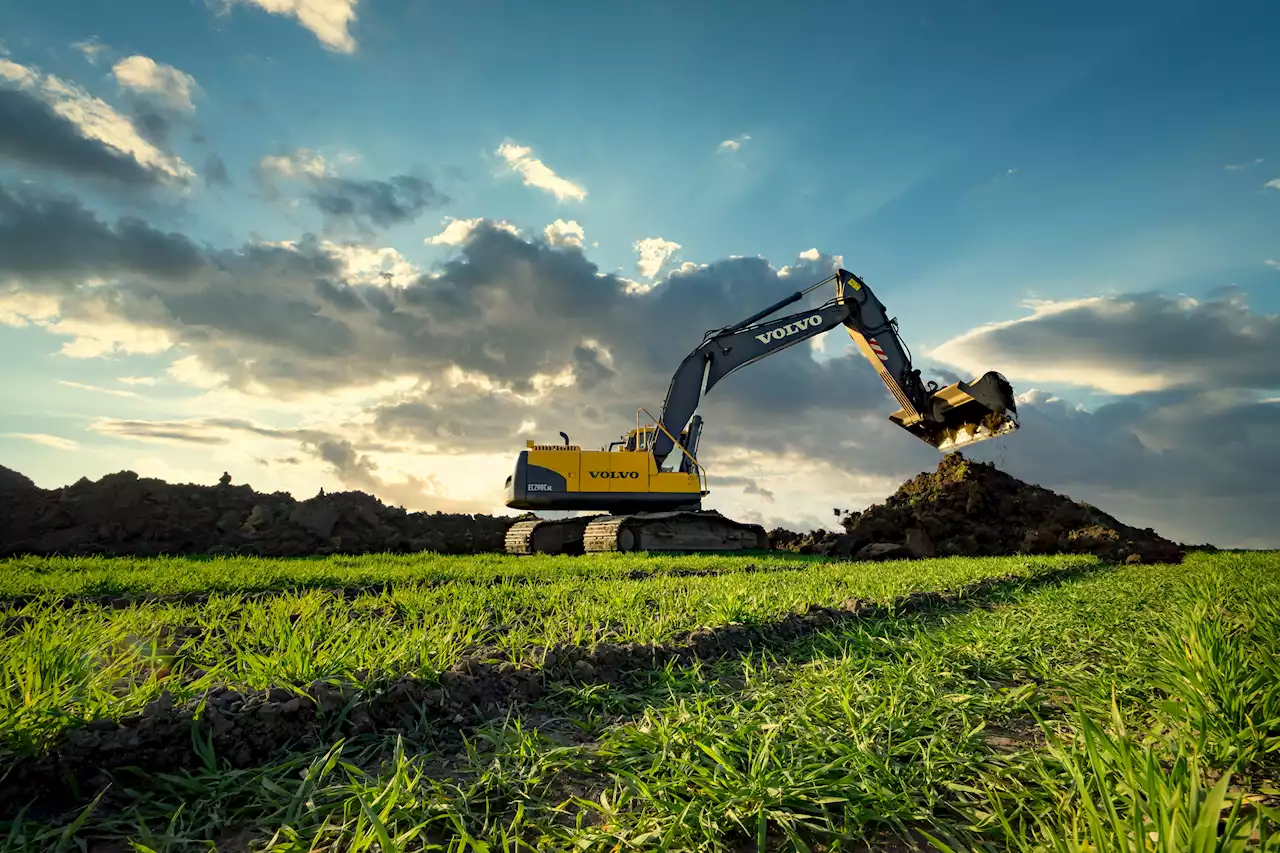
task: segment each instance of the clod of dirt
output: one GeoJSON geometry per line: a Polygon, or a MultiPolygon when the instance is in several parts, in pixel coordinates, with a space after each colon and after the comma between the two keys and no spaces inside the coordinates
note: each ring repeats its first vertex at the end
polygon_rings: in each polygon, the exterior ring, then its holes
{"type": "Polygon", "coordinates": [[[769,534],[773,548],[852,559],[894,559],[913,556],[999,556],[1021,554],[1086,553],[1114,562],[1179,562],[1189,548],[1159,536],[1152,528],[1138,529],[1125,524],[1095,507],[1014,478],[990,464],[970,461],[957,452],[944,456],[935,472],[925,472],[906,482],[882,504],[842,516],[843,533],[816,530],[806,535],[778,529],[769,534]]]}
{"type": "Polygon", "coordinates": [[[108,475],[95,482],[84,478],[67,487],[45,491],[19,473],[0,466],[0,558],[25,554],[144,556],[195,554],[240,554],[262,556],[294,556],[314,554],[436,551],[442,553],[471,553],[503,551],[506,530],[518,517],[417,512],[386,506],[375,497],[358,491],[323,494],[301,502],[286,493],[261,494],[246,485],[230,485],[226,478],[217,485],[171,484],[125,471],[108,475]]]}

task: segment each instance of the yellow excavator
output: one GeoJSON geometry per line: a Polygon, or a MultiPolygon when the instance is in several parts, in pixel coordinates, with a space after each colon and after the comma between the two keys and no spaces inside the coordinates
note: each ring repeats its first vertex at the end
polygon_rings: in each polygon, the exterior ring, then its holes
{"type": "Polygon", "coordinates": [[[730,373],[842,325],[901,407],[888,417],[911,434],[943,452],[1010,433],[1019,427],[1012,386],[1000,373],[988,372],[972,383],[959,382],[939,389],[937,382],[924,383],[884,306],[861,278],[841,268],[834,275],[789,296],[738,323],[705,333],[702,343],[682,361],[673,377],[659,418],[639,408],[636,426],[604,450],[583,450],[561,432],[563,444],[527,443],[505,485],[505,506],[528,511],[586,511],[596,514],[565,518],[525,520],[512,525],[505,540],[508,554],[655,551],[659,552],[734,551],[768,548],[767,535],[762,526],[737,522],[700,506],[708,491],[705,472],[696,457],[703,421],[695,412],[701,397],[730,373]],[[834,281],[836,296],[814,309],[769,321],[764,319],[834,281]]]}

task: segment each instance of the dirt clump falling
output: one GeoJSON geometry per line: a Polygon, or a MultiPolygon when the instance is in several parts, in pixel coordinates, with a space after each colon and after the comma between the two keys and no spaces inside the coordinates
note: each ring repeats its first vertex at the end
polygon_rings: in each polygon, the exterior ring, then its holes
{"type": "Polygon", "coordinates": [[[987,463],[975,462],[954,451],[943,458],[934,472],[925,472],[907,481],[884,502],[860,512],[844,513],[840,522],[845,532],[816,531],[806,534],[774,529],[769,536],[773,548],[856,559],[889,559],[937,556],[994,556],[1065,553],[1093,554],[1103,559],[1118,562],[1180,562],[1188,548],[1164,538],[1150,528],[1138,529],[1123,523],[1094,506],[1024,482],[987,463]]]}

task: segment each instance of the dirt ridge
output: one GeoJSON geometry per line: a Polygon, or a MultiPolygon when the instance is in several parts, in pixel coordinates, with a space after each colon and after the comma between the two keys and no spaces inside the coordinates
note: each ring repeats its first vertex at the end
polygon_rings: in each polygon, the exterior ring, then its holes
{"type": "Polygon", "coordinates": [[[372,690],[316,681],[303,692],[281,686],[255,692],[216,687],[199,700],[177,707],[167,692],[138,714],[118,721],[98,720],[64,734],[60,742],[39,757],[17,757],[0,782],[0,810],[13,812],[34,799],[47,809],[67,809],[86,803],[109,783],[111,772],[128,767],[148,772],[171,772],[204,764],[193,743],[197,736],[211,746],[217,758],[239,768],[260,764],[287,749],[319,745],[329,738],[411,730],[424,723],[456,728],[495,717],[506,708],[539,698],[551,683],[618,683],[630,673],[718,657],[789,641],[851,619],[872,619],[918,612],[933,608],[978,605],[998,590],[1040,586],[1065,581],[1106,566],[1085,564],[1051,569],[1031,575],[1005,574],[947,590],[911,593],[884,604],[851,599],[836,607],[815,606],[764,625],[731,624],[683,632],[667,643],[558,646],[545,651],[542,666],[518,666],[491,649],[466,656],[441,675],[439,684],[406,677],[372,690]]]}
{"type": "MultiPolygon", "coordinates": [[[[334,586],[310,585],[252,589],[234,589],[179,593],[134,593],[70,595],[59,598],[50,598],[37,594],[0,595],[0,606],[16,609],[39,603],[61,607],[82,605],[113,609],[122,609],[141,604],[174,604],[191,605],[206,604],[214,595],[239,596],[250,601],[315,592],[330,594],[352,600],[368,594],[386,594],[393,589],[414,588],[432,588],[453,585],[497,587],[505,585],[538,586],[564,582],[586,576],[568,575],[542,577],[516,574],[505,574],[483,577],[458,576],[447,578],[405,578],[382,582],[334,586]]],[[[742,574],[803,572],[812,569],[810,564],[763,566],[750,563],[725,569],[678,569],[632,570],[624,573],[597,576],[609,580],[644,580],[663,577],[679,578],[728,576],[742,574]]],[[[0,637],[4,634],[6,624],[22,619],[21,614],[0,621],[0,637]]]]}
{"type": "Polygon", "coordinates": [[[247,485],[233,485],[227,474],[216,485],[174,484],[124,471],[106,475],[95,482],[85,478],[63,488],[44,490],[20,473],[0,466],[0,558],[26,555],[103,556],[217,555],[280,556],[417,552],[422,551],[457,554],[502,551],[506,530],[521,517],[414,512],[386,505],[372,495],[357,491],[323,493],[301,502],[285,491],[263,495],[247,485]]]}

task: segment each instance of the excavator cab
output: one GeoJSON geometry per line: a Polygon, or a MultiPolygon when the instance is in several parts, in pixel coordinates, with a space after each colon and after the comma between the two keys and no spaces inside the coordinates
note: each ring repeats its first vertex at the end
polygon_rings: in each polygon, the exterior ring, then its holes
{"type": "Polygon", "coordinates": [[[891,420],[925,442],[944,452],[977,442],[998,437],[1017,430],[1019,425],[1012,386],[1000,373],[990,371],[971,383],[960,382],[941,388],[931,381],[928,385],[929,394],[927,401],[930,410],[918,417],[904,407],[889,415],[891,420]]]}

